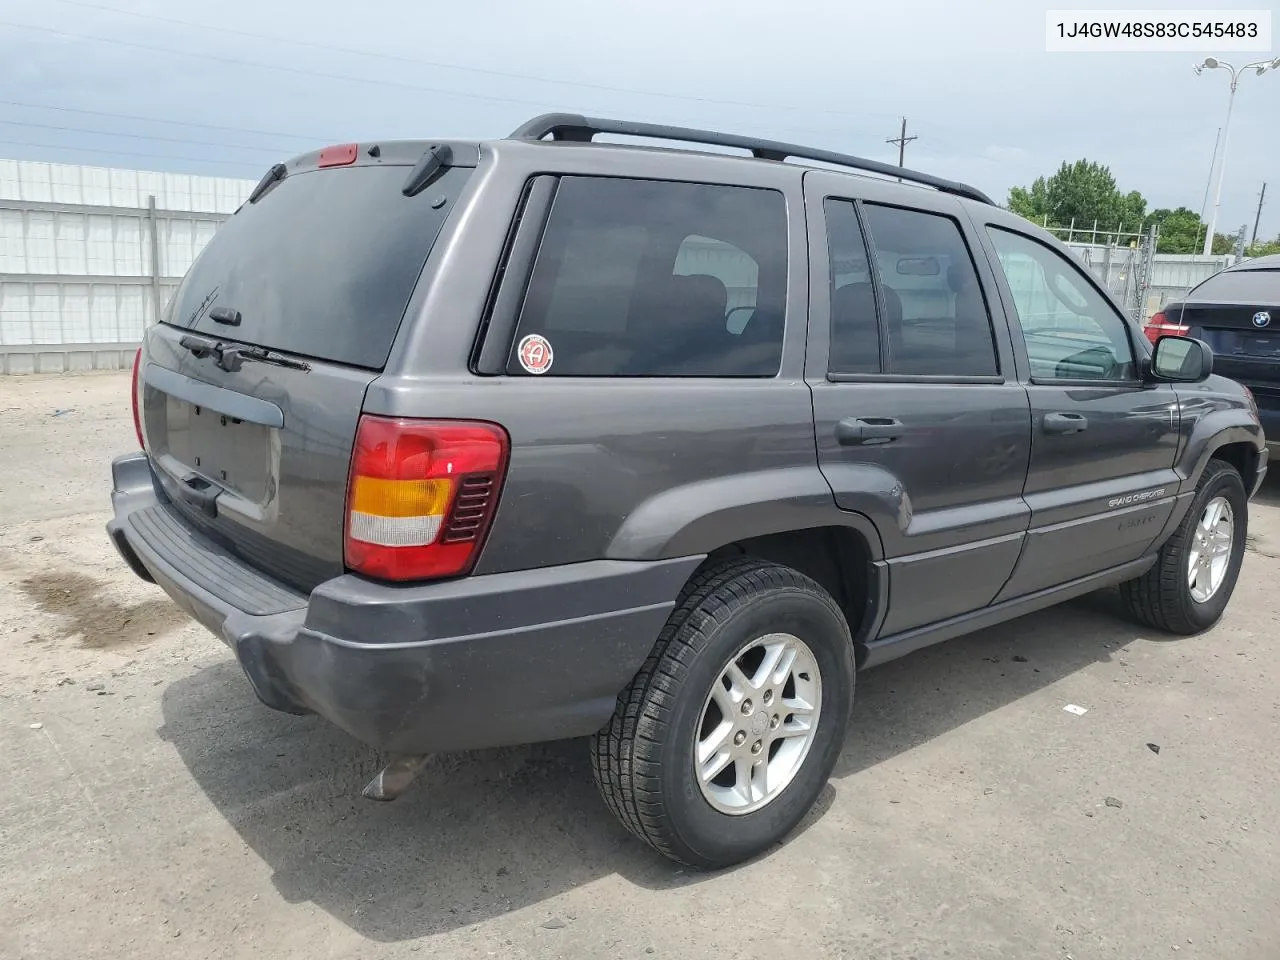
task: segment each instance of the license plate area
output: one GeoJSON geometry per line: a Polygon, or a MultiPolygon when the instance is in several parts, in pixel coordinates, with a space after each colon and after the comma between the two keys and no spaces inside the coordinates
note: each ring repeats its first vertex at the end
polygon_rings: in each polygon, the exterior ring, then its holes
{"type": "Polygon", "coordinates": [[[274,431],[263,425],[246,422],[172,396],[166,396],[166,420],[169,457],[192,474],[203,478],[245,500],[258,505],[266,504],[271,486],[271,447],[274,431]]]}
{"type": "Polygon", "coordinates": [[[1201,331],[1202,337],[1216,353],[1225,357],[1246,357],[1271,360],[1280,360],[1280,331],[1262,333],[1249,330],[1209,329],[1201,331]]]}
{"type": "Polygon", "coordinates": [[[1267,335],[1253,334],[1243,334],[1241,338],[1241,353],[1247,356],[1274,359],[1280,356],[1280,334],[1267,335]]]}

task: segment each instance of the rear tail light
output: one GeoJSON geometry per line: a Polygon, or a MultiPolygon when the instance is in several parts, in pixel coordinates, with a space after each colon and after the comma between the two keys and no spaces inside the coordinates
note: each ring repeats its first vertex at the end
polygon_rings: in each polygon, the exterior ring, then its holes
{"type": "Polygon", "coordinates": [[[1185,336],[1191,330],[1189,326],[1170,322],[1165,312],[1157,312],[1150,319],[1144,331],[1148,339],[1153,345],[1163,336],[1185,336]]]}
{"type": "Polygon", "coordinates": [[[349,484],[345,544],[345,564],[354,571],[382,580],[407,581],[466,575],[473,566],[495,512],[508,457],[509,443],[505,430],[492,423],[401,419],[362,416],[356,438],[349,484]]]}
{"type": "Polygon", "coordinates": [[[145,449],[145,444],[141,420],[141,399],[139,395],[140,381],[140,370],[142,351],[140,347],[135,356],[132,369],[131,386],[131,401],[133,422],[139,447],[145,449]]]}

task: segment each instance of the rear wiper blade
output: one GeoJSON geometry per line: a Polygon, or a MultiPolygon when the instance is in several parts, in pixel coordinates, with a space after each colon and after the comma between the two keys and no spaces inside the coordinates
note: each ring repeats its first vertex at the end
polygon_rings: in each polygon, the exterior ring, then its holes
{"type": "Polygon", "coordinates": [[[408,176],[402,188],[402,194],[407,197],[414,197],[423,190],[446,168],[452,163],[453,156],[451,147],[447,144],[433,144],[426,150],[408,176]]]}
{"type": "Polygon", "coordinates": [[[221,348],[218,355],[218,365],[229,372],[237,372],[245,360],[264,363],[307,372],[311,370],[311,363],[290,358],[261,347],[246,346],[237,344],[220,345],[221,348]]]}
{"type": "Polygon", "coordinates": [[[222,345],[217,341],[189,334],[180,337],[179,345],[193,354],[196,358],[200,359],[216,353],[222,345]]]}
{"type": "Polygon", "coordinates": [[[309,372],[311,368],[311,363],[289,358],[262,347],[228,343],[191,335],[183,335],[179,344],[198,358],[214,356],[219,367],[228,372],[238,372],[245,361],[259,362],[277,366],[309,372]]]}
{"type": "Polygon", "coordinates": [[[246,202],[250,204],[255,204],[276,184],[284,179],[288,174],[287,167],[282,163],[275,163],[261,179],[249,196],[246,202]]]}

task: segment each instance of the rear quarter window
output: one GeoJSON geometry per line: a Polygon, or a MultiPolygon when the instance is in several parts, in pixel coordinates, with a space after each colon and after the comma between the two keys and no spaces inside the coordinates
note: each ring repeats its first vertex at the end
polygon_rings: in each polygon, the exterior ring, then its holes
{"type": "Polygon", "coordinates": [[[603,376],[771,377],[778,372],[782,350],[787,274],[786,206],[778,191],[719,185],[568,176],[560,182],[532,270],[507,365],[510,375],[603,376]]]}

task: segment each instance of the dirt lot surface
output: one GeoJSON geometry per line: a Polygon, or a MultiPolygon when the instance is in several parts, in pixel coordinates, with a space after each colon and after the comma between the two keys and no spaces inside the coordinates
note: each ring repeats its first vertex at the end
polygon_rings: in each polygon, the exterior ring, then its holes
{"type": "Polygon", "coordinates": [[[1280,956],[1280,599],[1280,485],[1265,487],[1251,513],[1253,540],[1228,616],[1212,633],[1182,641],[1147,633],[1124,620],[1107,593],[917,654],[862,676],[852,731],[823,803],[786,845],[745,867],[710,876],[679,870],[631,841],[595,796],[582,742],[436,758],[413,791],[392,805],[374,805],[358,796],[377,758],[322,721],[275,714],[256,702],[229,652],[124,567],[105,538],[110,457],[134,446],[125,375],[0,380],[0,883],[0,958],[48,958],[714,957],[933,958],[1216,958],[1272,960],[1280,956]]]}

